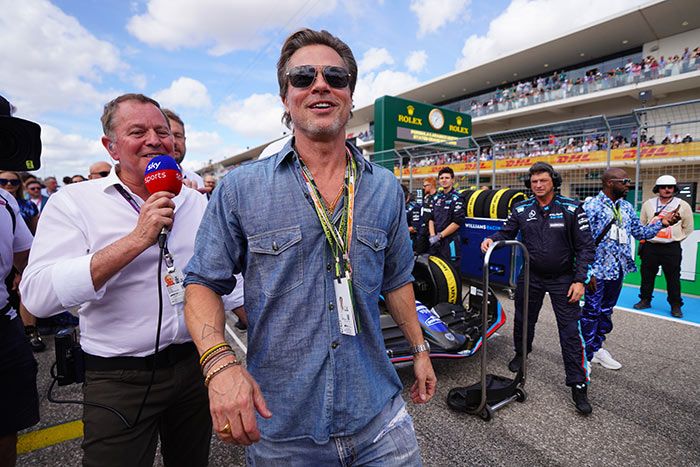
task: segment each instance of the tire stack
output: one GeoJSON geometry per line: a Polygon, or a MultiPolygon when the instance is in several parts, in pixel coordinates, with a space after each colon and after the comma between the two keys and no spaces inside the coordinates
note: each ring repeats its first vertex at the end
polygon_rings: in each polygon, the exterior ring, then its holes
{"type": "Polygon", "coordinates": [[[508,188],[503,188],[496,190],[466,190],[462,192],[466,209],[466,216],[470,217],[500,219],[506,219],[513,204],[528,198],[522,191],[508,188]]]}
{"type": "Polygon", "coordinates": [[[461,303],[462,297],[462,286],[459,274],[452,265],[452,264],[437,256],[421,255],[416,258],[415,266],[412,273],[414,277],[414,291],[416,299],[428,307],[431,308],[439,303],[446,303],[457,304],[461,303]]]}

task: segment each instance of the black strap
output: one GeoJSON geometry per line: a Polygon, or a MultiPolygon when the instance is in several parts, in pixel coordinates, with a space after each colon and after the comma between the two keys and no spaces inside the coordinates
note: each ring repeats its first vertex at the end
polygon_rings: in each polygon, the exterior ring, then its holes
{"type": "Polygon", "coordinates": [[[595,240],[595,245],[598,246],[608,232],[615,221],[615,217],[613,217],[601,232],[595,240]]]}
{"type": "Polygon", "coordinates": [[[14,235],[16,228],[16,216],[13,209],[12,208],[6,200],[5,203],[5,207],[9,213],[12,221],[13,233],[14,235]]]}

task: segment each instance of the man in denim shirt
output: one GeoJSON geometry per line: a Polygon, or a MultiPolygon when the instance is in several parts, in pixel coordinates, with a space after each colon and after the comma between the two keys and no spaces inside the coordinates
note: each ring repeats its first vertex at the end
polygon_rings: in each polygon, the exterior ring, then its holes
{"type": "Polygon", "coordinates": [[[632,182],[623,168],[609,168],[602,176],[602,191],[596,196],[586,201],[584,206],[591,228],[591,233],[597,244],[595,259],[591,272],[594,279],[589,283],[589,290],[585,296],[585,302],[582,310],[581,327],[586,344],[586,356],[593,363],[597,363],[605,368],[615,370],[621,368],[621,364],[612,357],[602,346],[607,334],[611,332],[613,325],[611,318],[612,312],[621,291],[623,278],[628,273],[636,270],[631,251],[631,236],[639,240],[653,238],[661,228],[677,222],[677,213],[670,212],[660,220],[645,226],[640,221],[631,204],[624,199],[632,182]]]}
{"type": "Polygon", "coordinates": [[[206,372],[214,426],[221,440],[246,445],[248,465],[308,465],[347,464],[420,465],[420,456],[411,420],[400,394],[403,387],[385,352],[379,321],[378,300],[383,293],[391,313],[414,350],[415,381],[410,394],[415,403],[427,402],[435,392],[436,380],[416,315],[411,273],[413,259],[400,185],[390,172],[366,161],[352,145],[345,143],[345,127],[350,115],[357,68],[350,48],[328,32],[304,29],[291,35],[283,46],[278,65],[279,92],[286,111],[282,119],[293,128],[294,138],[276,155],[236,169],[226,176],[213,194],[197,237],[194,256],[187,269],[186,316],[189,329],[202,355],[224,342],[224,314],[219,296],[229,293],[236,285],[232,274],[241,272],[246,280],[245,301],[249,319],[247,369],[236,364],[233,354],[216,361],[217,368],[206,372]]]}

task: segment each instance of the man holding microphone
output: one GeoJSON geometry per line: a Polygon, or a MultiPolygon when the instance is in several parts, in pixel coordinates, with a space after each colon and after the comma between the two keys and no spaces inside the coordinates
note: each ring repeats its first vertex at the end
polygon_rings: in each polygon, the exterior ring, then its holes
{"type": "Polygon", "coordinates": [[[207,395],[199,368],[197,354],[184,322],[182,284],[177,279],[192,255],[195,233],[206,207],[206,198],[184,186],[178,195],[163,190],[150,195],[143,174],[154,156],[172,153],[173,138],[166,118],[157,102],[140,94],[125,94],[107,103],[102,118],[104,147],[118,164],[107,177],[67,186],[56,194],[43,213],[20,289],[27,307],[35,316],[46,317],[80,305],[81,344],[85,353],[84,401],[114,407],[134,427],[129,427],[112,412],[89,405],[84,406],[83,465],[88,466],[152,465],[159,436],[165,465],[206,466],[208,461],[211,426],[207,395]],[[161,251],[157,242],[163,228],[168,229],[162,273],[158,276],[161,251]],[[155,341],[158,333],[160,345],[156,354],[155,341]]]}

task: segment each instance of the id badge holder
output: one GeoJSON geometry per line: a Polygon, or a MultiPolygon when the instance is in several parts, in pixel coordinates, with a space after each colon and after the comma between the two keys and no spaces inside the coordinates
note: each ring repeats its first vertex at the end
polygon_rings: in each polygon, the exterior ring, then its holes
{"type": "Polygon", "coordinates": [[[618,233],[619,239],[619,243],[621,244],[625,244],[629,243],[629,236],[625,229],[619,229],[619,235],[618,233]]]}
{"type": "Polygon", "coordinates": [[[609,234],[609,236],[610,240],[614,241],[618,241],[619,239],[619,229],[617,225],[613,224],[610,229],[609,234]]]}
{"type": "Polygon", "coordinates": [[[357,328],[352,300],[350,292],[349,276],[346,274],[344,277],[333,279],[334,288],[336,300],[336,307],[338,311],[340,330],[343,335],[356,336],[357,334],[357,328]]]}
{"type": "MultiPolygon", "coordinates": [[[[171,255],[167,253],[164,258],[167,266],[167,273],[163,278],[171,305],[173,306],[184,302],[185,293],[184,282],[184,275],[175,266],[171,255]]],[[[182,313],[182,306],[178,312],[178,313],[182,313]]]]}

